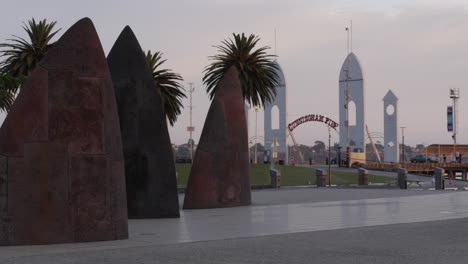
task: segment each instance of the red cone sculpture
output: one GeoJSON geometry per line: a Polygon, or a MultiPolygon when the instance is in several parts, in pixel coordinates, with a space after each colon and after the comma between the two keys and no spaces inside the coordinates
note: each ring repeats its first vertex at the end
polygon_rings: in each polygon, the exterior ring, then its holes
{"type": "Polygon", "coordinates": [[[237,70],[232,66],[220,83],[208,113],[196,153],[185,195],[184,209],[192,209],[226,207],[249,205],[251,200],[248,149],[247,126],[246,122],[243,96],[237,70]]]}
{"type": "Polygon", "coordinates": [[[73,25],[48,52],[30,76],[20,93],[0,130],[0,245],[48,244],[120,239],[128,238],[124,167],[119,124],[114,93],[105,56],[95,29],[90,19],[85,18],[73,25]]]}

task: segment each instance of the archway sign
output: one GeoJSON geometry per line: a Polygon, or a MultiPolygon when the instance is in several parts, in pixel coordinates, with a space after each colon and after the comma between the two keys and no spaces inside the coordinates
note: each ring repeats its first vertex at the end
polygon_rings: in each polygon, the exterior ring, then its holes
{"type": "Polygon", "coordinates": [[[308,122],[312,122],[312,121],[325,123],[325,124],[334,129],[337,130],[336,128],[338,127],[338,123],[327,117],[322,115],[313,114],[309,114],[301,117],[297,119],[288,125],[288,129],[292,132],[295,128],[304,123],[308,122]]]}

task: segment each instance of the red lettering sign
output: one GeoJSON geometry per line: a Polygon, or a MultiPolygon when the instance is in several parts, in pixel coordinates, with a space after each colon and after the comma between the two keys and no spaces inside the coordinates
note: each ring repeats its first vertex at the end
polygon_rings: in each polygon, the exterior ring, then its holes
{"type": "Polygon", "coordinates": [[[318,115],[312,114],[310,115],[303,116],[290,123],[288,126],[289,131],[293,131],[295,128],[304,123],[313,121],[317,122],[321,122],[336,130],[337,126],[338,128],[338,123],[337,123],[331,119],[322,115],[318,115]]]}

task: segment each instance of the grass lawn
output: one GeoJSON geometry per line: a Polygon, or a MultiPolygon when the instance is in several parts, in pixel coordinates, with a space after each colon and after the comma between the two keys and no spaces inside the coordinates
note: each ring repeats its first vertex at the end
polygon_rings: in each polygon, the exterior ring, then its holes
{"type": "MultiPolygon", "coordinates": [[[[316,183],[316,178],[315,169],[311,168],[294,166],[277,166],[281,172],[282,178],[281,185],[284,186],[315,185],[316,183]]],[[[250,164],[251,184],[269,184],[269,172],[270,164],[250,164]]],[[[332,184],[358,184],[358,179],[357,173],[338,172],[332,170],[332,184]]],[[[176,169],[178,177],[178,185],[185,186],[187,182],[189,173],[190,173],[191,164],[176,164],[176,169]]],[[[387,181],[394,181],[394,179],[388,177],[372,175],[368,175],[368,179],[370,183],[381,183],[387,181]]]]}

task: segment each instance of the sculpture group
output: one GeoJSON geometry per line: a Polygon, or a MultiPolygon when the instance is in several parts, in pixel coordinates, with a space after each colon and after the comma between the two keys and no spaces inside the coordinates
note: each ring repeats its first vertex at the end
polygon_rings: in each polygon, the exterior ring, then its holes
{"type": "MultiPolygon", "coordinates": [[[[23,87],[0,130],[0,245],[16,245],[66,243],[122,239],[128,238],[128,218],[179,217],[179,205],[174,161],[167,126],[160,99],[142,50],[135,36],[128,26],[123,30],[106,59],[98,36],[91,20],[84,18],[71,27],[54,45],[35,69],[23,87]]],[[[188,186],[184,208],[224,207],[250,204],[250,191],[247,144],[247,133],[242,94],[236,70],[231,69],[220,86],[208,115],[188,186]]]]}
{"type": "MultiPolygon", "coordinates": [[[[137,38],[128,26],[123,29],[106,59],[97,33],[91,20],[86,17],[76,23],[55,43],[28,78],[0,129],[0,245],[21,245],[67,243],[123,239],[128,238],[128,218],[158,218],[179,217],[179,204],[175,166],[166,118],[158,89],[137,38]]],[[[239,73],[233,65],[219,82],[206,119],[189,178],[183,204],[183,209],[198,209],[251,205],[251,194],[246,113],[239,73]]],[[[365,112],[364,105],[364,82],[360,64],[354,53],[349,53],[340,72],[340,121],[347,124],[349,132],[340,134],[340,144],[345,145],[354,140],[358,152],[365,152],[364,143],[365,112]],[[355,124],[349,124],[349,111],[355,114],[355,124]],[[354,106],[353,111],[347,110],[350,104],[354,106]]],[[[273,101],[265,105],[265,145],[267,150],[280,152],[287,161],[286,110],[286,81],[278,64],[279,84],[275,86],[278,93],[273,101]],[[280,116],[273,126],[272,115],[280,116]]],[[[384,99],[386,161],[398,162],[398,137],[397,98],[390,90],[384,99]]]]}

